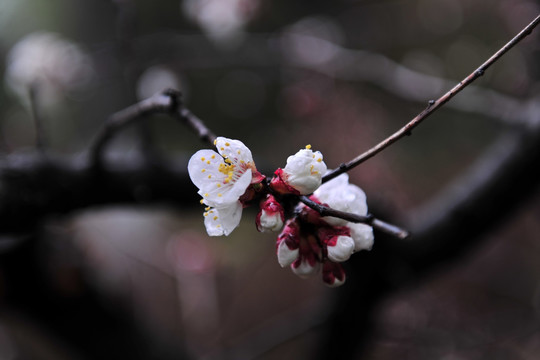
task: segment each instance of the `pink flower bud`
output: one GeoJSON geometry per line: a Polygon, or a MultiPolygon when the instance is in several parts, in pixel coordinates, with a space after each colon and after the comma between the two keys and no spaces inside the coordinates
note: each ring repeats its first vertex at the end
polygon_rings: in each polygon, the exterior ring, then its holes
{"type": "Polygon", "coordinates": [[[281,205],[272,195],[268,195],[266,199],[262,201],[260,206],[261,210],[258,214],[256,219],[256,223],[258,231],[262,232],[271,231],[279,231],[283,227],[284,217],[284,211],[281,205]]]}
{"type": "Polygon", "coordinates": [[[300,239],[300,233],[298,223],[293,219],[287,221],[286,225],[281,233],[278,237],[276,245],[277,247],[277,255],[279,264],[283,267],[291,265],[298,257],[299,253],[300,239]]]}
{"type": "Polygon", "coordinates": [[[341,264],[330,261],[325,261],[323,265],[322,275],[323,281],[327,286],[332,287],[337,287],[343,285],[346,279],[346,274],[344,269],[341,264]]]}

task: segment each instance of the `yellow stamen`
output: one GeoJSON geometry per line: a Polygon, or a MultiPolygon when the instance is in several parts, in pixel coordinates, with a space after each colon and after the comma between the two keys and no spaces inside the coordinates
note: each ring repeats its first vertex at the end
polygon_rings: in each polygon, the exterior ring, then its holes
{"type": "Polygon", "coordinates": [[[209,165],[212,163],[208,160],[206,163],[209,165]]]}
{"type": "Polygon", "coordinates": [[[218,188],[222,186],[221,185],[219,182],[217,185],[218,188]]]}
{"type": "Polygon", "coordinates": [[[212,175],[208,175],[208,179],[211,179],[212,175]]]}
{"type": "Polygon", "coordinates": [[[215,159],[215,155],[213,155],[212,154],[211,159],[215,159]]]}
{"type": "Polygon", "coordinates": [[[215,146],[217,143],[217,139],[215,139],[213,143],[215,146]]]}
{"type": "Polygon", "coordinates": [[[207,193],[206,193],[202,196],[207,197],[210,195],[207,193]]]}
{"type": "Polygon", "coordinates": [[[218,219],[217,215],[216,217],[215,215],[213,218],[214,221],[218,219]]]}
{"type": "Polygon", "coordinates": [[[206,170],[207,169],[202,169],[201,171],[203,174],[206,170]]]}
{"type": "Polygon", "coordinates": [[[208,217],[208,212],[205,212],[203,215],[206,217],[207,215],[208,217]]]}
{"type": "Polygon", "coordinates": [[[226,146],[230,146],[230,143],[226,142],[225,145],[226,146]]]}
{"type": "Polygon", "coordinates": [[[309,144],[304,147],[309,150],[309,148],[310,150],[312,146],[309,144]]]}
{"type": "Polygon", "coordinates": [[[222,197],[222,194],[220,193],[218,193],[218,197],[222,197]]]}
{"type": "Polygon", "coordinates": [[[317,161],[318,162],[322,162],[322,158],[318,158],[317,161]]]}
{"type": "Polygon", "coordinates": [[[224,147],[222,147],[219,149],[223,151],[224,149],[224,147]]]}
{"type": "Polygon", "coordinates": [[[201,157],[201,161],[205,161],[205,157],[201,157]]]}
{"type": "Polygon", "coordinates": [[[205,211],[209,211],[211,208],[210,207],[206,207],[205,210],[205,211]]]}
{"type": "Polygon", "coordinates": [[[200,204],[204,204],[204,199],[200,199],[200,204]]]}

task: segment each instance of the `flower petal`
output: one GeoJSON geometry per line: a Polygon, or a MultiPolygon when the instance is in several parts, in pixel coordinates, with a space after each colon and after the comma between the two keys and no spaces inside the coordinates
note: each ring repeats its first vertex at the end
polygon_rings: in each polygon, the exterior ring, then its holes
{"type": "MultiPolygon", "coordinates": [[[[320,203],[327,204],[330,208],[341,211],[352,213],[359,215],[367,215],[367,209],[366,196],[363,190],[357,186],[349,183],[347,174],[343,174],[321,186],[313,193],[320,203]]],[[[330,225],[339,226],[346,225],[347,221],[345,220],[333,217],[323,217],[322,219],[330,225]]]]}
{"type": "Polygon", "coordinates": [[[374,242],[374,236],[372,227],[368,225],[359,223],[349,223],[348,226],[351,232],[351,236],[353,239],[355,244],[354,251],[367,250],[371,250],[374,242]]]}
{"type": "Polygon", "coordinates": [[[242,163],[252,163],[253,161],[252,154],[248,147],[245,146],[241,141],[227,138],[223,137],[218,137],[215,143],[216,147],[221,155],[229,159],[234,162],[242,163]]]}
{"type": "Polygon", "coordinates": [[[327,170],[326,164],[324,163],[322,154],[318,151],[314,152],[309,149],[302,149],[294,155],[288,157],[286,166],[283,170],[285,177],[282,179],[298,191],[303,195],[311,194],[313,192],[321,185],[322,176],[327,170]]]}
{"type": "Polygon", "coordinates": [[[321,263],[317,262],[313,262],[306,258],[298,258],[291,266],[292,272],[301,278],[307,278],[315,274],[319,271],[321,263]]]}
{"type": "Polygon", "coordinates": [[[334,246],[327,246],[328,256],[329,259],[335,262],[342,262],[348,260],[353,252],[354,252],[355,244],[354,240],[350,237],[341,235],[338,236],[334,246]]]}
{"type": "Polygon", "coordinates": [[[226,176],[226,175],[219,172],[219,164],[223,163],[223,159],[219,154],[212,150],[205,149],[197,151],[190,159],[188,165],[188,173],[193,183],[200,189],[206,192],[211,187],[215,187],[217,183],[223,182],[226,176]]]}
{"type": "Polygon", "coordinates": [[[216,236],[229,235],[238,225],[240,221],[242,213],[242,204],[238,201],[226,207],[212,209],[205,213],[204,223],[209,236],[216,236]]]}

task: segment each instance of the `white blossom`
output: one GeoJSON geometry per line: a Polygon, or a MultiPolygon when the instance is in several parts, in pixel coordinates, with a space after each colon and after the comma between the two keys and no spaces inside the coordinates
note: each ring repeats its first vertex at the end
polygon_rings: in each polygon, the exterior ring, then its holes
{"type": "MultiPolygon", "coordinates": [[[[343,174],[322,185],[314,192],[314,196],[323,204],[327,204],[330,208],[358,215],[367,215],[367,209],[366,196],[362,189],[355,185],[349,183],[349,178],[347,174],[343,174]]],[[[347,220],[328,216],[321,218],[330,225],[341,226],[346,224],[347,220]]]]}
{"type": "Polygon", "coordinates": [[[313,193],[321,184],[323,174],[327,171],[327,167],[323,160],[322,154],[319,151],[313,152],[309,144],[305,149],[301,149],[295,154],[288,157],[286,167],[275,172],[278,177],[273,179],[272,184],[277,191],[286,192],[291,192],[303,195],[307,195],[313,193]]]}
{"type": "Polygon", "coordinates": [[[335,262],[342,262],[348,260],[352,254],[355,250],[355,242],[351,237],[347,236],[340,235],[332,246],[329,245],[327,246],[328,256],[329,259],[335,262]]]}
{"type": "Polygon", "coordinates": [[[30,87],[36,87],[42,100],[46,103],[54,103],[64,94],[69,93],[83,89],[90,81],[94,73],[90,58],[74,43],[63,38],[56,33],[37,32],[28,35],[15,44],[7,56],[6,81],[9,89],[26,101],[30,87]]]}
{"type": "Polygon", "coordinates": [[[354,247],[354,251],[367,250],[371,250],[374,242],[374,238],[373,231],[372,227],[366,224],[358,223],[350,223],[346,225],[351,230],[351,236],[354,241],[355,246],[354,247]]]}
{"type": "MultiPolygon", "coordinates": [[[[358,186],[349,183],[349,178],[347,174],[343,174],[320,186],[313,194],[320,203],[327,204],[330,208],[359,215],[365,216],[368,212],[365,193],[358,186]]],[[[372,227],[365,224],[348,222],[346,220],[334,217],[327,216],[321,218],[327,223],[334,226],[347,226],[351,231],[351,236],[354,241],[354,251],[365,250],[370,250],[374,240],[372,227]]]]}
{"type": "Polygon", "coordinates": [[[212,236],[229,235],[239,224],[242,212],[242,205],[239,199],[246,191],[252,181],[253,174],[257,172],[251,152],[242,142],[222,137],[218,137],[215,142],[218,152],[211,150],[200,150],[193,155],[188,164],[188,170],[191,180],[199,189],[198,193],[202,196],[201,203],[208,206],[204,214],[205,218],[205,224],[208,234],[212,236]]]}

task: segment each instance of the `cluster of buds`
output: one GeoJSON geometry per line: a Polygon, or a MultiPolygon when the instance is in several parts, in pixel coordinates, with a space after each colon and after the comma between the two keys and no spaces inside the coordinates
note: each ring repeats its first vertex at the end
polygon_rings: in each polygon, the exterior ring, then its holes
{"type": "Polygon", "coordinates": [[[240,141],[222,137],[218,137],[214,143],[217,150],[200,150],[191,157],[188,166],[188,172],[193,182],[199,189],[202,204],[206,206],[204,213],[204,223],[209,236],[229,235],[239,224],[243,208],[257,204],[260,209],[256,218],[257,229],[262,232],[272,231],[281,232],[277,240],[277,253],[278,261],[282,267],[290,266],[293,272],[302,278],[315,274],[322,268],[323,281],[330,286],[339,286],[345,282],[345,272],[340,263],[347,260],[353,252],[371,248],[374,239],[372,229],[369,225],[353,223],[334,217],[321,217],[318,212],[302,204],[292,211],[285,211],[284,200],[292,196],[309,195],[311,200],[334,209],[361,215],[367,215],[366,198],[364,192],[356,186],[348,183],[348,176],[344,174],[322,185],[322,176],[328,170],[320,152],[311,150],[310,144],[288,158],[285,167],[276,170],[272,179],[268,179],[257,170],[250,150],[240,141]],[[288,220],[285,216],[286,213],[292,215],[288,220]]]}
{"type": "MultiPolygon", "coordinates": [[[[318,273],[322,267],[322,280],[329,286],[334,287],[342,285],[345,281],[345,271],[340,263],[348,260],[354,252],[362,250],[370,250],[373,244],[373,232],[371,227],[365,224],[353,223],[336,217],[321,217],[319,213],[305,205],[301,203],[296,210],[294,217],[288,220],[277,240],[277,254],[279,263],[282,267],[289,266],[295,274],[301,277],[307,277],[318,273]]],[[[317,203],[342,211],[355,210],[355,214],[362,215],[367,215],[366,198],[364,192],[358,187],[348,183],[348,176],[344,174],[335,179],[320,186],[310,198],[317,203]]]]}

